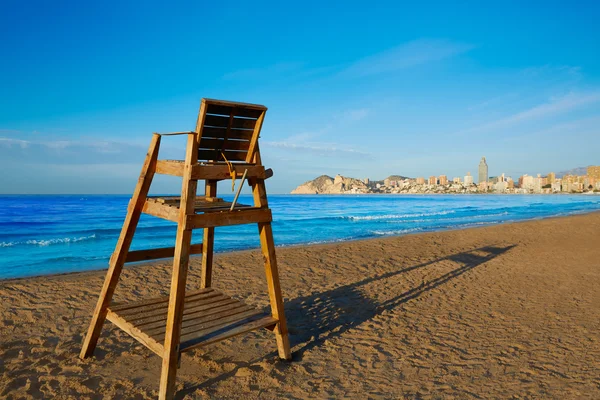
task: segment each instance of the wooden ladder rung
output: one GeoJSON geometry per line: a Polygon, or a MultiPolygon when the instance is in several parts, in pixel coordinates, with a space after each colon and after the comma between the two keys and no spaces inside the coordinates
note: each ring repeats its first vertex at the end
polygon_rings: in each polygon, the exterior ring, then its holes
{"type": "MultiPolygon", "coordinates": [[[[127,263],[132,262],[146,261],[156,259],[166,258],[170,258],[174,257],[175,249],[173,246],[168,248],[161,248],[141,250],[131,251],[128,252],[125,262],[127,263]]],[[[195,254],[199,254],[203,252],[203,246],[202,242],[197,244],[191,244],[189,254],[191,255],[195,254]]]]}

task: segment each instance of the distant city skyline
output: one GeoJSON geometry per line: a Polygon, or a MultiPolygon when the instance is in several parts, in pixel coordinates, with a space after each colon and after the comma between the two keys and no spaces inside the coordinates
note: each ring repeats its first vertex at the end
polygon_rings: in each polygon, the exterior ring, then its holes
{"type": "Polygon", "coordinates": [[[503,173],[497,176],[487,177],[487,163],[483,156],[479,166],[479,182],[475,183],[473,177],[468,171],[463,180],[459,177],[454,177],[450,180],[443,174],[438,176],[432,175],[426,179],[422,176],[413,178],[391,175],[383,180],[372,180],[368,178],[359,179],[337,175],[334,179],[328,176],[324,181],[323,176],[304,183],[292,191],[292,194],[308,194],[312,193],[337,194],[347,193],[354,194],[376,193],[405,194],[441,194],[445,193],[460,194],[489,193],[512,194],[544,194],[567,193],[600,192],[600,166],[588,166],[582,175],[565,175],[558,178],[554,172],[550,172],[543,176],[539,174],[535,176],[524,174],[515,179],[503,173]],[[325,185],[323,190],[323,183],[328,180],[333,183],[329,186],[325,185]]]}
{"type": "MultiPolygon", "coordinates": [[[[600,3],[590,2],[583,7],[552,1],[536,6],[510,1],[494,4],[436,2],[432,4],[380,2],[376,8],[350,1],[341,6],[307,0],[300,7],[290,3],[272,3],[257,11],[254,3],[238,3],[235,7],[203,2],[157,7],[149,3],[122,3],[58,2],[46,7],[34,7],[22,2],[7,2],[0,16],[1,43],[0,88],[0,193],[132,193],[152,132],[170,132],[194,129],[200,98],[207,97],[265,104],[268,108],[260,142],[264,163],[275,171],[268,181],[269,193],[284,193],[319,174],[380,177],[390,175],[464,177],[468,170],[478,180],[477,160],[485,153],[492,176],[504,173],[513,177],[598,164],[600,113],[600,3]],[[242,46],[235,46],[240,37],[247,38],[242,46]]],[[[178,138],[167,138],[161,149],[161,158],[183,159],[183,145],[178,138]]],[[[153,184],[154,193],[173,193],[181,190],[177,179],[160,178],[153,184]]],[[[224,182],[219,193],[232,193],[224,182]]]]}

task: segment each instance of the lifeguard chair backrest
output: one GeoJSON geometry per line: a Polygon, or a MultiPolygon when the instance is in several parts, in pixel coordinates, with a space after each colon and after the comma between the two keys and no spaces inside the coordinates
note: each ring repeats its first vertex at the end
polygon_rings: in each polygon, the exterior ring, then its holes
{"type": "Polygon", "coordinates": [[[258,139],[267,108],[261,105],[243,103],[209,99],[202,99],[196,130],[199,134],[199,140],[198,161],[203,162],[222,162],[226,160],[233,163],[254,163],[254,154],[257,148],[258,139]]]}

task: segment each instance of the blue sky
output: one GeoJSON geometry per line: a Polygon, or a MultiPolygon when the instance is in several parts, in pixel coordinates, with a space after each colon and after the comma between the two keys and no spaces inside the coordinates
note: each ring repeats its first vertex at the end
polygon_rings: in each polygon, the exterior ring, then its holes
{"type": "MultiPolygon", "coordinates": [[[[193,2],[168,7],[166,2],[115,3],[2,1],[0,13],[0,193],[131,193],[152,133],[194,129],[200,98],[205,97],[260,103],[269,107],[260,141],[264,162],[276,171],[268,186],[271,193],[285,193],[307,180],[323,174],[382,179],[391,174],[415,176],[475,174],[481,156],[487,156],[491,176],[503,173],[513,176],[563,170],[600,163],[600,23],[600,3],[594,2],[469,2],[296,2],[230,2],[220,7],[217,2],[193,2]]],[[[164,139],[161,157],[182,158],[183,148],[179,139],[164,139]]],[[[178,192],[181,186],[176,177],[156,179],[153,192],[178,192]]]]}

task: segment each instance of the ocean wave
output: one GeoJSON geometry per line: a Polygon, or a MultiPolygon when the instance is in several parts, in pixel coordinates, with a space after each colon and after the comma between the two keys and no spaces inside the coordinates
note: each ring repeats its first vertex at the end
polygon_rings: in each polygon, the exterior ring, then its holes
{"type": "Polygon", "coordinates": [[[20,245],[31,245],[43,247],[52,245],[57,244],[63,244],[80,242],[82,241],[95,239],[97,235],[93,234],[89,236],[80,237],[45,239],[33,239],[24,241],[10,242],[0,242],[0,247],[10,247],[20,245]]]}
{"type": "Polygon", "coordinates": [[[455,213],[455,210],[447,210],[449,211],[434,212],[430,213],[406,214],[394,214],[378,215],[356,216],[351,216],[345,218],[358,221],[363,220],[378,220],[401,219],[420,217],[435,216],[442,215],[446,215],[455,213]]]}
{"type": "Polygon", "coordinates": [[[399,235],[407,233],[415,232],[424,230],[422,229],[424,228],[408,228],[410,229],[390,230],[375,230],[370,232],[373,234],[379,236],[384,236],[399,235]]]}
{"type": "Polygon", "coordinates": [[[425,222],[434,223],[444,222],[459,221],[468,221],[472,219],[480,219],[494,217],[499,217],[509,215],[508,211],[503,213],[489,214],[480,214],[465,216],[452,217],[446,218],[424,219],[405,219],[398,221],[388,221],[388,223],[393,224],[421,223],[425,222]]]}
{"type": "Polygon", "coordinates": [[[464,228],[489,225],[498,224],[502,222],[503,221],[489,221],[485,222],[476,222],[461,224],[453,226],[448,226],[447,228],[457,229],[464,228]]]}

